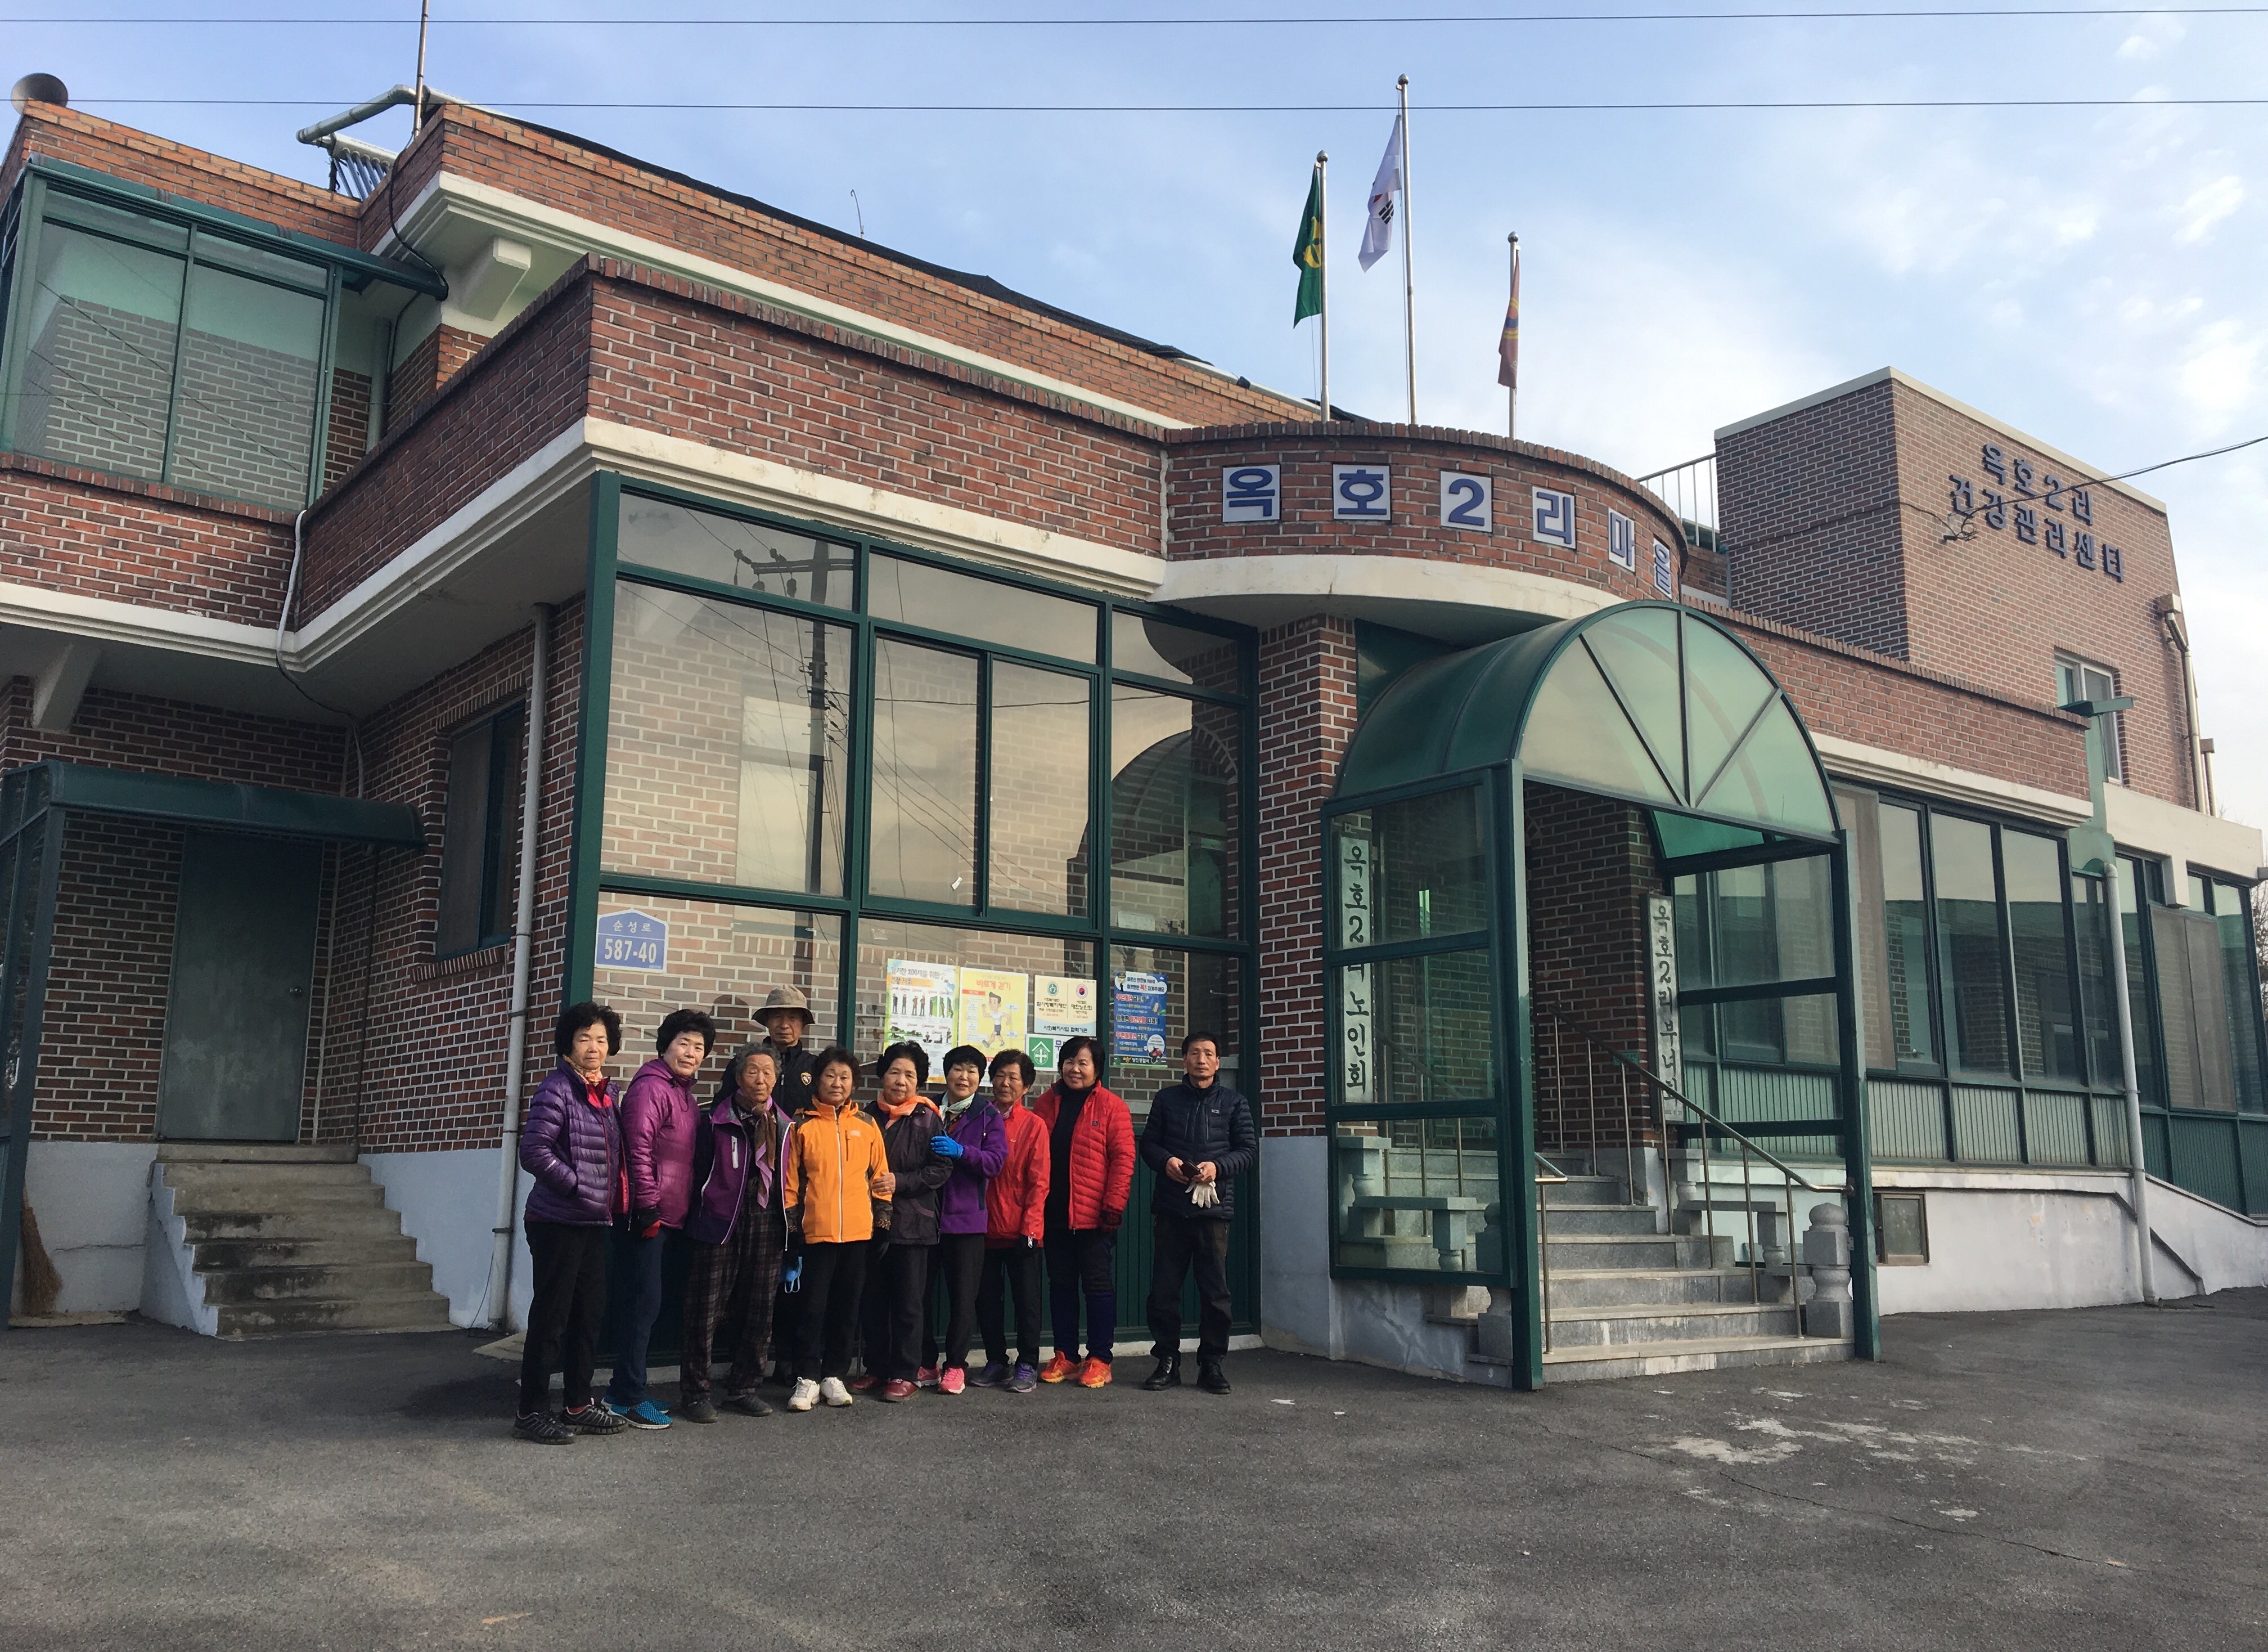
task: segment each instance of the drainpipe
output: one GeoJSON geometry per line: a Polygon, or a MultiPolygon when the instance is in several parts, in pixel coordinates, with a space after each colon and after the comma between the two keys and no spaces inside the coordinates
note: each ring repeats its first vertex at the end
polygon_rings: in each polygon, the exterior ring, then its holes
{"type": "Polygon", "coordinates": [[[551,608],[538,604],[533,638],[516,910],[512,999],[507,1021],[507,1066],[499,1150],[497,1208],[488,1294],[491,1326],[500,1331],[511,1331],[511,1290],[519,1173],[519,1106],[525,1075],[543,747],[551,608]]]}
{"type": "Polygon", "coordinates": [[[2166,636],[2180,654],[2188,728],[2189,768],[2192,793],[2192,808],[2208,813],[2207,787],[2201,772],[2205,765],[2198,727],[2199,709],[2191,651],[2181,597],[2172,593],[2159,599],[2158,606],[2166,636]]]}

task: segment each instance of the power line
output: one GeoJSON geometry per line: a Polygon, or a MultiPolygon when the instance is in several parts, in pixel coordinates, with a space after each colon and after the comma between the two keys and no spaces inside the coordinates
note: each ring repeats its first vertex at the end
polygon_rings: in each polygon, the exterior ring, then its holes
{"type": "MultiPolygon", "coordinates": [[[[1428,114],[1690,112],[2104,108],[2246,107],[2268,105],[2268,97],[1643,100],[1424,105],[1428,114]]],[[[1373,114],[1393,111],[1391,103],[1234,105],[776,103],[666,101],[479,100],[496,111],[584,111],[972,114],[1373,114]]],[[[75,107],[187,107],[329,108],[349,100],[342,99],[75,98],[75,107]]]]}
{"type": "MultiPolygon", "coordinates": [[[[1057,17],[796,17],[780,18],[494,15],[436,18],[448,26],[828,28],[1071,28],[1091,29],[1573,25],[1646,23],[2002,19],[2006,18],[2253,16],[2268,14],[2268,6],[2116,6],[1761,10],[1678,12],[1538,12],[1392,16],[1175,16],[1112,18],[1057,17]]],[[[0,23],[17,25],[253,26],[410,26],[411,19],[392,16],[199,16],[179,15],[0,18],[0,23]]]]}

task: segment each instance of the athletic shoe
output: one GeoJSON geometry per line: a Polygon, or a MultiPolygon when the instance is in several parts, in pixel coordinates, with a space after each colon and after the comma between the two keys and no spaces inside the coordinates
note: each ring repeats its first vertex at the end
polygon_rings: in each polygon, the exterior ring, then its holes
{"type": "Polygon", "coordinates": [[[674,1413],[678,1419],[696,1424],[713,1424],[718,1419],[715,1405],[707,1396],[702,1395],[688,1402],[682,1402],[674,1413]]]}
{"type": "Polygon", "coordinates": [[[1079,1364],[1068,1354],[1059,1350],[1038,1374],[1038,1380],[1049,1384],[1060,1383],[1070,1378],[1080,1368],[1079,1364]]]}
{"type": "Polygon", "coordinates": [[[774,1414],[774,1409],[752,1389],[746,1393],[727,1395],[723,1403],[726,1405],[751,1417],[762,1417],[774,1414]]]}
{"type": "Polygon", "coordinates": [[[1002,1362],[991,1361],[967,1375],[970,1386],[987,1389],[1003,1387],[1010,1376],[1009,1368],[1002,1362]]]}
{"type": "Polygon", "coordinates": [[[913,1380],[917,1388],[932,1389],[938,1386],[940,1374],[938,1368],[932,1366],[923,1366],[918,1368],[913,1380]]]}
{"type": "Polygon", "coordinates": [[[838,1408],[848,1407],[853,1404],[852,1397],[840,1378],[828,1377],[821,1380],[819,1394],[828,1406],[838,1408]]]}
{"type": "Polygon", "coordinates": [[[1155,1370],[1140,1383],[1144,1390],[1154,1392],[1182,1385],[1181,1358],[1176,1353],[1160,1357],[1155,1370]]]}
{"type": "Polygon", "coordinates": [[[796,1412],[808,1412],[818,1400],[821,1393],[821,1383],[805,1377],[797,1381],[787,1404],[789,1411],[796,1412]]]}
{"type": "Polygon", "coordinates": [[[849,1390],[855,1393],[867,1393],[874,1390],[881,1385],[881,1379],[873,1372],[866,1372],[850,1381],[848,1387],[849,1390]]]}
{"type": "Polygon", "coordinates": [[[902,1378],[894,1378],[881,1384],[876,1396],[878,1399],[889,1403],[899,1403],[913,1396],[917,1390],[915,1383],[902,1378]]]}
{"type": "Polygon", "coordinates": [[[1097,1389],[1109,1384],[1112,1380],[1112,1363],[1091,1356],[1077,1371],[1076,1379],[1079,1386],[1088,1389],[1097,1389]]]}
{"type": "Polygon", "coordinates": [[[1222,1363],[1219,1360],[1201,1361],[1197,1385],[1205,1392],[1214,1395],[1226,1395],[1231,1391],[1231,1385],[1225,1374],[1222,1363]]]}
{"type": "Polygon", "coordinates": [[[1039,1378],[1035,1368],[1027,1364],[1017,1363],[1006,1385],[1008,1391],[1017,1394],[1028,1394],[1035,1390],[1039,1378]]]}
{"type": "Polygon", "coordinates": [[[941,1395],[959,1395],[964,1391],[966,1374],[962,1368],[953,1367],[943,1369],[939,1375],[938,1390],[941,1395]]]}
{"type": "Polygon", "coordinates": [[[609,1398],[603,1403],[610,1412],[624,1420],[630,1427],[651,1430],[665,1429],[671,1426],[670,1413],[656,1405],[649,1398],[641,1401],[634,1407],[624,1409],[609,1398]]]}
{"type": "Polygon", "coordinates": [[[625,1419],[614,1413],[600,1404],[592,1403],[578,1408],[571,1408],[561,1414],[561,1421],[580,1433],[600,1435],[611,1435],[627,1431],[629,1425],[625,1419]]]}
{"type": "Polygon", "coordinates": [[[576,1441],[573,1429],[557,1420],[546,1411],[516,1417],[512,1430],[516,1436],[531,1442],[545,1445],[571,1445],[576,1441]]]}

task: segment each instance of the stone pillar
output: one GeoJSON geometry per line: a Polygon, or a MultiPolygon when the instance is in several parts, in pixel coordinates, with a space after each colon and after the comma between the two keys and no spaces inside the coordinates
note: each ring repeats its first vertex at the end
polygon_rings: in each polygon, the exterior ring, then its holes
{"type": "Polygon", "coordinates": [[[1811,1268],[1815,1288],[1814,1298],[1802,1308],[1803,1332],[1811,1337],[1846,1339],[1854,1335],[1854,1308],[1850,1285],[1852,1254],[1848,1214],[1840,1201],[1819,1204],[1809,1211],[1810,1225],[1803,1238],[1803,1261],[1811,1268]]]}

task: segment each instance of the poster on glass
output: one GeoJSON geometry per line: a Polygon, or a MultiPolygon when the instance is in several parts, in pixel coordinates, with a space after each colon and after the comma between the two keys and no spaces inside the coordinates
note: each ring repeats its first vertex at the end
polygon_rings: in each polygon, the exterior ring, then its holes
{"type": "Polygon", "coordinates": [[[988,1059],[1003,1050],[1025,1048],[1030,977],[1024,973],[967,968],[960,971],[960,1040],[980,1050],[988,1059]]]}
{"type": "Polygon", "coordinates": [[[1027,1042],[1027,1053],[1036,1067],[1045,1072],[1057,1066],[1057,1050],[1062,1041],[1079,1035],[1094,1036],[1097,1026],[1096,982],[1086,978],[1042,976],[1035,978],[1031,1030],[1027,1042]]]}
{"type": "Polygon", "coordinates": [[[1167,1056],[1166,1022],[1168,985],[1166,976],[1152,972],[1128,970],[1115,974],[1112,1052],[1115,1058],[1155,1065],[1163,1063],[1167,1056]]]}
{"type": "Polygon", "coordinates": [[[889,1009],[885,1046],[906,1041],[918,1044],[929,1056],[933,1072],[953,1044],[959,990],[958,972],[953,966],[889,958],[885,964],[889,1009]]]}

